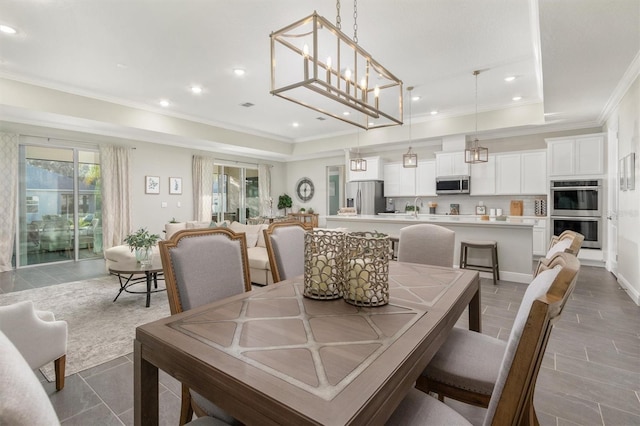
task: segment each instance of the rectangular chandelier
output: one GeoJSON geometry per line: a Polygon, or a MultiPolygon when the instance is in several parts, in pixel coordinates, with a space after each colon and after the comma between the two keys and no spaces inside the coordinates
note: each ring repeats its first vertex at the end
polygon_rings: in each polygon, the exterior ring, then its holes
{"type": "Polygon", "coordinates": [[[381,127],[401,125],[403,115],[402,82],[376,61],[364,50],[329,21],[315,13],[271,34],[271,89],[270,93],[366,130],[381,127]]]}

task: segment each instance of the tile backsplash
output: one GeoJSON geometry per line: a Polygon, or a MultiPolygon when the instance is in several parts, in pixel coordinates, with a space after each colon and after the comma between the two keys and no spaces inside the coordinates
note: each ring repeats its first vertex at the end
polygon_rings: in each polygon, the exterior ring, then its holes
{"type": "MultiPolygon", "coordinates": [[[[547,199],[546,195],[497,196],[496,195],[488,196],[448,195],[434,197],[419,197],[418,203],[421,213],[429,213],[428,203],[433,202],[437,203],[436,214],[446,214],[450,213],[450,205],[455,204],[459,205],[459,214],[464,215],[473,215],[476,211],[476,207],[482,202],[486,208],[486,214],[489,214],[490,209],[502,209],[504,215],[509,215],[512,200],[523,200],[523,216],[535,216],[535,199],[547,199]]],[[[414,205],[415,196],[411,198],[403,197],[391,197],[387,199],[387,206],[391,205],[388,200],[392,199],[396,211],[404,212],[406,205],[414,205]]]]}

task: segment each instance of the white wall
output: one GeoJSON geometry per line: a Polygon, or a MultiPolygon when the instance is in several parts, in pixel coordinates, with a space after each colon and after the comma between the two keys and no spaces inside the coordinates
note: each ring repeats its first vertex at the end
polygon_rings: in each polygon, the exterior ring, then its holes
{"type": "Polygon", "coordinates": [[[640,129],[640,77],[638,77],[625,94],[612,117],[617,116],[618,123],[606,123],[611,127],[618,126],[618,159],[622,158],[633,152],[637,155],[634,172],[636,185],[633,191],[620,191],[618,195],[618,280],[636,303],[640,305],[640,244],[640,129]]]}
{"type": "Polygon", "coordinates": [[[326,223],[324,217],[327,213],[328,204],[327,191],[327,166],[340,166],[345,164],[345,157],[340,157],[334,157],[310,160],[299,161],[287,163],[286,170],[286,182],[281,193],[276,193],[276,195],[286,192],[293,199],[293,211],[296,212],[302,207],[306,209],[313,208],[315,213],[319,213],[319,225],[323,227],[326,223]],[[312,200],[306,203],[301,202],[296,196],[295,185],[301,177],[307,177],[311,179],[314,184],[315,190],[312,200]]]}

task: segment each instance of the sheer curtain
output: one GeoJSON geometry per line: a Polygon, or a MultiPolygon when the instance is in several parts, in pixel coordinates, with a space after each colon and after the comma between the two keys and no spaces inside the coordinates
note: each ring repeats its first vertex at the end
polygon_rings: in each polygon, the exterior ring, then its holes
{"type": "Polygon", "coordinates": [[[271,165],[265,164],[258,164],[259,197],[260,203],[260,212],[261,216],[273,216],[273,202],[271,194],[271,165]]]}
{"type": "Polygon", "coordinates": [[[102,194],[103,246],[104,250],[122,244],[125,237],[131,230],[132,223],[131,210],[131,169],[130,148],[110,145],[100,145],[100,152],[102,187],[102,194]]]}
{"type": "Polygon", "coordinates": [[[18,182],[18,134],[0,133],[0,181],[3,183],[0,186],[0,199],[3,200],[0,204],[0,272],[9,271],[13,269],[11,264],[15,240],[16,227],[16,217],[18,182]]]}
{"type": "Polygon", "coordinates": [[[212,216],[213,179],[214,169],[214,159],[209,157],[194,155],[192,162],[193,199],[194,213],[194,220],[199,221],[212,221],[212,216]]]}

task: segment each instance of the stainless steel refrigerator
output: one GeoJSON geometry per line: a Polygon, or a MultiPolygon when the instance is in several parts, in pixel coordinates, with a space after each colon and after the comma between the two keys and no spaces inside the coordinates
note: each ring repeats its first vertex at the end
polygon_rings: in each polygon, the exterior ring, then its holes
{"type": "Polygon", "coordinates": [[[347,201],[347,206],[356,207],[357,214],[368,215],[374,215],[385,211],[385,199],[383,193],[383,181],[362,181],[358,182],[351,182],[347,183],[346,193],[347,201]]]}

